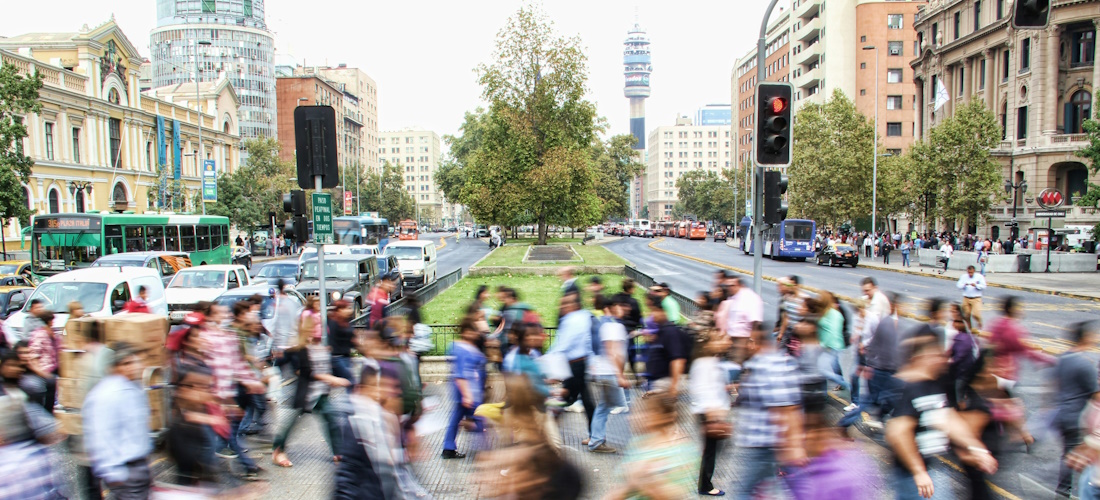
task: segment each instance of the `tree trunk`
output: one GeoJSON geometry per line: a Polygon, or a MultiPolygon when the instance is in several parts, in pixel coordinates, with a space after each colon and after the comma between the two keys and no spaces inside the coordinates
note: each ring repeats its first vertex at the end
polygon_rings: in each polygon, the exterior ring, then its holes
{"type": "Polygon", "coordinates": [[[547,245],[547,234],[548,228],[546,222],[546,216],[541,214],[538,218],[538,223],[537,227],[538,235],[537,245],[547,245]]]}
{"type": "Polygon", "coordinates": [[[570,240],[571,239],[575,237],[575,228],[571,226],[570,236],[570,240]]]}

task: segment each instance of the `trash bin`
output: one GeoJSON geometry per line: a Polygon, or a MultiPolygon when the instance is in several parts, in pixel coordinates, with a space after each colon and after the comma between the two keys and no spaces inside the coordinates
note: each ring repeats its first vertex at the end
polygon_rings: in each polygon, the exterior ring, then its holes
{"type": "Polygon", "coordinates": [[[1017,254],[1017,272],[1024,273],[1029,273],[1031,268],[1031,254],[1017,254]]]}

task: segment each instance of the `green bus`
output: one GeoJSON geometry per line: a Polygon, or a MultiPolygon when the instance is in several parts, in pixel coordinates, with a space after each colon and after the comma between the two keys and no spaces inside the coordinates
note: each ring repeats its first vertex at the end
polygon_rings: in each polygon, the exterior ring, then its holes
{"type": "Polygon", "coordinates": [[[233,263],[228,218],[219,216],[148,214],[84,213],[33,215],[31,226],[31,255],[32,271],[39,276],[48,276],[74,269],[88,267],[101,256],[125,252],[168,251],[188,253],[193,265],[233,263]]]}

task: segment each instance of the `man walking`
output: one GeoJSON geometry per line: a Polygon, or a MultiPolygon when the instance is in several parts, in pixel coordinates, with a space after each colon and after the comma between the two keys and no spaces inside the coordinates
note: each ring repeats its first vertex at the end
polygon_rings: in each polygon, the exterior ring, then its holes
{"type": "Polygon", "coordinates": [[[1091,400],[1099,391],[1097,365],[1086,352],[1096,345],[1096,333],[1093,327],[1086,323],[1078,323],[1071,332],[1071,340],[1075,343],[1068,351],[1060,355],[1054,369],[1054,377],[1057,389],[1055,400],[1056,415],[1054,423],[1063,437],[1063,462],[1060,469],[1056,493],[1062,498],[1070,499],[1073,482],[1073,470],[1067,465],[1066,460],[1074,450],[1084,442],[1081,426],[1081,416],[1091,400]]]}
{"type": "Polygon", "coordinates": [[[981,311],[982,303],[982,294],[987,285],[984,276],[976,272],[975,266],[971,265],[967,267],[967,273],[959,277],[956,287],[962,291],[963,297],[961,308],[962,314],[968,328],[972,331],[976,333],[980,331],[982,327],[981,311]]]}
{"type": "Polygon", "coordinates": [[[724,301],[715,315],[715,323],[717,328],[731,337],[733,341],[733,353],[743,352],[751,334],[752,324],[763,321],[763,303],[759,295],[743,285],[739,277],[731,276],[727,281],[727,291],[729,298],[724,301]]]}
{"type": "Polygon", "coordinates": [[[646,302],[653,321],[656,326],[656,332],[647,339],[648,348],[646,362],[647,375],[651,384],[651,390],[658,392],[668,392],[674,399],[678,394],[679,382],[686,369],[688,339],[679,326],[669,320],[668,316],[661,303],[662,299],[657,293],[651,293],[646,295],[646,302]]]}
{"type": "Polygon", "coordinates": [[[588,447],[589,451],[597,453],[616,453],[616,449],[606,444],[606,426],[611,410],[624,405],[622,389],[630,387],[623,372],[625,362],[627,333],[621,321],[623,314],[623,303],[614,302],[602,295],[596,295],[597,308],[602,308],[604,315],[598,319],[598,337],[592,339],[594,355],[587,367],[590,384],[589,391],[597,402],[592,422],[588,447]]]}
{"type": "Polygon", "coordinates": [[[560,317],[556,341],[547,353],[561,353],[568,360],[572,375],[568,380],[563,381],[563,387],[568,393],[565,398],[566,406],[572,405],[579,399],[581,400],[590,429],[595,409],[595,405],[585,383],[585,379],[589,357],[593,354],[591,342],[592,315],[581,308],[578,293],[568,293],[562,297],[560,305],[560,317]]]}
{"type": "Polygon", "coordinates": [[[945,239],[943,244],[939,249],[941,253],[939,259],[941,263],[942,261],[944,267],[940,274],[943,274],[948,268],[949,262],[953,254],[954,249],[952,245],[949,240],[945,239]]]}
{"type": "Polygon", "coordinates": [[[110,375],[102,379],[87,396],[82,411],[86,447],[94,474],[110,489],[112,497],[122,499],[145,499],[149,497],[152,481],[148,458],[154,449],[147,431],[150,414],[148,399],[138,382],[142,376],[143,366],[137,349],[128,343],[120,342],[112,346],[113,352],[110,375]]]}

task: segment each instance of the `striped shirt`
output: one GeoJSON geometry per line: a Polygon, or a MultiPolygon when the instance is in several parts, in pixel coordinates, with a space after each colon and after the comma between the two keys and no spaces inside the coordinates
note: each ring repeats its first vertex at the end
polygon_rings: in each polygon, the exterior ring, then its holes
{"type": "Polygon", "coordinates": [[[780,442],[780,436],[785,429],[784,424],[779,422],[771,409],[792,406],[800,404],[800,376],[797,363],[792,357],[780,352],[770,352],[755,355],[744,363],[745,370],[739,396],[738,432],[735,441],[735,446],[759,448],[776,447],[780,442]]]}

